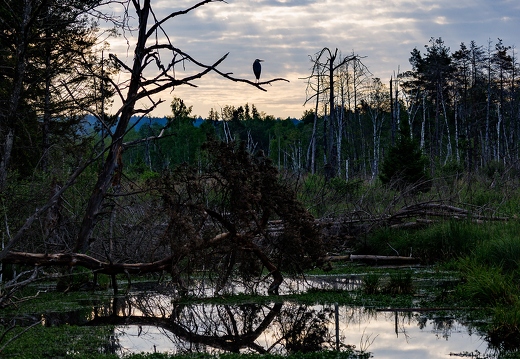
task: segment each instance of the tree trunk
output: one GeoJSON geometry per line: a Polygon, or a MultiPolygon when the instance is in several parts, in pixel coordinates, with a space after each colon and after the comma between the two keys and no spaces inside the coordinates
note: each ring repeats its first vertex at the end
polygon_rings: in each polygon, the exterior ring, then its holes
{"type": "Polygon", "coordinates": [[[0,163],[0,193],[4,190],[7,184],[7,174],[14,142],[14,137],[15,133],[14,126],[15,116],[19,105],[26,69],[26,57],[28,42],[28,29],[31,19],[31,14],[33,10],[31,0],[23,0],[23,13],[21,17],[21,23],[17,33],[16,56],[16,63],[14,71],[12,89],[7,110],[4,116],[0,120],[0,134],[2,137],[0,147],[1,154],[0,163]]]}
{"type": "Polygon", "coordinates": [[[123,150],[123,138],[126,132],[131,116],[134,114],[135,103],[141,82],[142,64],[147,36],[146,30],[150,9],[150,0],[145,0],[139,12],[139,31],[131,77],[128,91],[122,112],[110,146],[108,155],[93,191],[88,202],[74,249],[75,252],[85,253],[88,249],[89,240],[95,225],[96,219],[103,202],[108,189],[112,183],[113,176],[116,170],[122,171],[118,166],[123,150]]]}
{"type": "Polygon", "coordinates": [[[51,100],[50,96],[52,71],[51,68],[51,45],[50,41],[51,37],[50,31],[47,31],[46,35],[45,50],[45,84],[44,107],[43,121],[42,134],[42,150],[41,167],[43,172],[47,172],[49,164],[49,155],[50,143],[49,136],[51,116],[50,102],[51,100]]]}

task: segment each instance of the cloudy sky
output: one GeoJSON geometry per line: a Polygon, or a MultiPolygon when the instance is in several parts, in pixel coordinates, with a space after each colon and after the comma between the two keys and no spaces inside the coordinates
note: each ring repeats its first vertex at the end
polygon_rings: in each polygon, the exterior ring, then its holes
{"type": "MultiPolygon", "coordinates": [[[[182,98],[188,105],[192,105],[194,114],[206,117],[211,107],[217,110],[227,105],[255,104],[260,111],[282,118],[291,117],[300,118],[305,110],[306,84],[301,78],[309,76],[311,67],[309,57],[325,47],[338,48],[344,56],[353,53],[364,57],[363,62],[375,77],[380,77],[385,84],[393,74],[411,69],[408,60],[412,50],[416,47],[422,51],[431,38],[441,37],[452,52],[457,50],[461,42],[468,44],[473,40],[486,49],[490,40],[493,47],[499,37],[506,46],[520,46],[520,1],[516,0],[263,0],[228,0],[208,4],[186,15],[175,18],[166,24],[165,28],[175,46],[202,62],[210,63],[229,52],[229,56],[219,68],[224,72],[233,72],[234,76],[253,80],[252,63],[256,57],[263,59],[262,80],[280,77],[287,78],[290,82],[275,82],[264,92],[242,83],[235,83],[213,75],[207,76],[196,82],[197,88],[182,86],[160,96],[166,102],[153,114],[159,116],[170,114],[169,104],[174,96],[182,98]]],[[[151,0],[157,17],[172,11],[180,10],[196,3],[196,0],[151,0]]],[[[111,50],[123,59],[131,60],[132,54],[125,39],[111,39],[111,50]]]]}

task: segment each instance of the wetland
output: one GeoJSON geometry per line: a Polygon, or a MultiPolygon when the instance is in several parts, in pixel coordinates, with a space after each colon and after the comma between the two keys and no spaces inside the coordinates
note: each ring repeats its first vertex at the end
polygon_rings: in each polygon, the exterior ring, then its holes
{"type": "Polygon", "coordinates": [[[15,341],[4,350],[4,354],[11,358],[45,357],[109,358],[163,355],[167,357],[187,355],[271,355],[290,356],[299,353],[303,354],[336,352],[347,358],[415,358],[434,359],[452,357],[501,358],[514,352],[490,341],[488,330],[492,315],[490,311],[468,305],[456,299],[460,279],[457,272],[434,267],[378,268],[348,264],[337,269],[344,274],[312,274],[296,279],[285,279],[278,296],[266,295],[267,288],[257,287],[254,295],[239,282],[225,287],[224,294],[216,295],[202,281],[195,286],[197,293],[181,298],[169,282],[146,281],[136,282],[123,295],[113,296],[109,290],[71,292],[60,296],[48,285],[33,286],[40,293],[33,300],[2,312],[3,326],[16,323],[17,327],[6,336],[19,335],[15,341]],[[378,277],[378,290],[368,289],[378,277]],[[400,292],[390,291],[391,286],[400,286],[400,292]]]}

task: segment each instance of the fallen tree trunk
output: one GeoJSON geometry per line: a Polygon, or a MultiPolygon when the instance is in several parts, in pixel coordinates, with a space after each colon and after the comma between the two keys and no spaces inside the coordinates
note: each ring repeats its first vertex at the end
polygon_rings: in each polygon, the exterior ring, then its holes
{"type": "MultiPolygon", "coordinates": [[[[15,252],[8,252],[3,261],[5,263],[40,266],[52,266],[83,267],[102,274],[113,275],[126,273],[127,274],[143,274],[162,271],[170,269],[172,264],[172,255],[158,261],[139,263],[115,263],[105,262],[84,254],[76,253],[57,253],[53,254],[39,253],[15,252]]],[[[351,255],[333,256],[328,256],[323,258],[325,262],[330,261],[347,261],[360,262],[370,264],[416,264],[420,262],[420,258],[399,256],[363,255],[351,255]]]]}
{"type": "Polygon", "coordinates": [[[395,256],[368,255],[351,255],[350,257],[351,261],[361,262],[371,264],[385,264],[383,265],[392,264],[418,264],[421,260],[418,258],[413,257],[395,256]]]}
{"type": "Polygon", "coordinates": [[[78,253],[56,253],[52,254],[38,253],[14,252],[8,252],[3,260],[4,263],[18,264],[40,266],[66,266],[71,267],[80,266],[99,273],[111,275],[126,273],[133,274],[142,274],[161,271],[170,269],[172,264],[172,255],[158,261],[141,263],[116,263],[104,262],[87,255],[78,253]]]}
{"type": "Polygon", "coordinates": [[[332,256],[328,256],[324,258],[324,262],[343,261],[347,261],[360,262],[370,264],[385,264],[383,265],[392,264],[416,264],[420,262],[420,259],[415,257],[393,256],[371,255],[359,255],[349,254],[351,255],[332,256]]]}

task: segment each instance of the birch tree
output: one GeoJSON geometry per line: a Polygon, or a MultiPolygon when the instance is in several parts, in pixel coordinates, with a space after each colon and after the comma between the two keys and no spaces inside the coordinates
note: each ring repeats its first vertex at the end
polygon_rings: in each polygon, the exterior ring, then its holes
{"type": "Polygon", "coordinates": [[[509,53],[512,47],[504,45],[501,39],[499,39],[495,46],[495,51],[492,56],[493,67],[497,77],[495,86],[497,94],[496,104],[497,122],[496,126],[497,138],[495,153],[495,157],[498,161],[505,156],[510,157],[511,145],[513,141],[515,130],[511,116],[509,104],[514,101],[510,95],[514,86],[514,81],[510,81],[514,76],[514,65],[512,56],[509,53]]]}
{"type": "Polygon", "coordinates": [[[372,147],[371,174],[371,180],[374,180],[378,176],[378,172],[380,159],[381,135],[385,117],[385,114],[389,112],[390,99],[388,91],[379,78],[373,78],[362,102],[363,104],[363,109],[368,115],[372,123],[372,137],[371,141],[372,147]]]}
{"type": "Polygon", "coordinates": [[[415,85],[424,89],[433,108],[433,114],[434,122],[432,125],[432,134],[430,138],[430,157],[432,164],[436,158],[441,158],[444,149],[443,144],[445,139],[447,143],[445,150],[446,158],[450,157],[453,151],[451,139],[451,133],[446,108],[446,102],[449,98],[446,94],[450,76],[453,70],[451,62],[450,49],[446,46],[441,38],[431,38],[430,45],[426,45],[426,53],[424,56],[415,48],[410,59],[413,68],[415,79],[415,85]]]}

